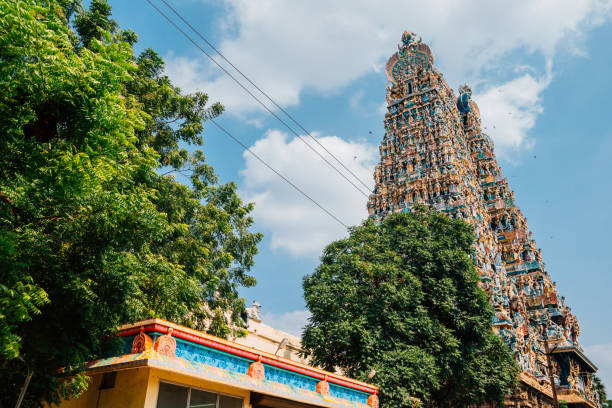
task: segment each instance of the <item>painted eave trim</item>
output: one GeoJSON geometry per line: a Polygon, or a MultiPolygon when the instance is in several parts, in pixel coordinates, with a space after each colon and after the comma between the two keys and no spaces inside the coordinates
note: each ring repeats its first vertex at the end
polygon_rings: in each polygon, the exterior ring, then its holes
{"type": "Polygon", "coordinates": [[[192,329],[169,322],[162,319],[156,318],[119,326],[118,336],[124,337],[138,334],[142,326],[145,332],[158,332],[163,334],[167,333],[169,328],[173,329],[172,336],[198,344],[256,361],[261,357],[261,362],[266,364],[321,380],[326,378],[328,382],[371,394],[378,394],[379,390],[377,386],[359,381],[284,358],[253,348],[223,339],[192,329]]]}

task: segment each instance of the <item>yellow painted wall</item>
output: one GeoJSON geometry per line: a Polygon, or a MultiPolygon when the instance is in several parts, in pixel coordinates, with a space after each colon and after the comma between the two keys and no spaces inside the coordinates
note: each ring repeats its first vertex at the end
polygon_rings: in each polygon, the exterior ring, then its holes
{"type": "Polygon", "coordinates": [[[91,380],[89,388],[80,398],[62,402],[58,407],[63,408],[156,408],[159,381],[163,381],[233,396],[243,398],[244,402],[244,408],[251,408],[249,399],[250,395],[249,391],[218,383],[208,381],[176,372],[154,368],[142,367],[118,371],[114,388],[99,390],[103,374],[101,373],[91,375],[91,380]]]}
{"type": "Polygon", "coordinates": [[[91,381],[88,389],[80,398],[72,400],[65,401],[60,404],[60,408],[109,408],[111,407],[140,408],[145,406],[145,399],[149,382],[149,375],[150,369],[147,367],[143,367],[119,371],[118,370],[114,388],[99,390],[103,375],[104,374],[100,373],[91,375],[91,381]]]}

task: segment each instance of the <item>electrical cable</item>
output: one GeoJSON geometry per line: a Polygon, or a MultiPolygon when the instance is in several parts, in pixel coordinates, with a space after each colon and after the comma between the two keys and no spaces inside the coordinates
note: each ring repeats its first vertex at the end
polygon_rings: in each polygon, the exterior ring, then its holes
{"type": "Polygon", "coordinates": [[[227,130],[216,122],[214,119],[209,119],[213,124],[238,144],[246,151],[252,155],[259,161],[283,180],[304,196],[327,214],[344,227],[348,229],[348,225],[341,221],[341,220],[311,197],[296,185],[278,171],[275,169],[232,134],[227,130]]]}
{"type": "Polygon", "coordinates": [[[315,149],[300,135],[290,126],[277,115],[248,89],[220,64],[194,40],[150,0],[145,0],[186,38],[212,61],[247,93],[288,129],[322,159],[327,164],[355,188],[359,192],[366,197],[370,196],[361,190],[356,184],[346,177],[346,175],[339,170],[331,163],[319,152],[315,149]]]}
{"type": "Polygon", "coordinates": [[[201,39],[221,57],[226,62],[246,80],[256,89],[262,94],[277,108],[283,113],[296,125],[303,131],[322,148],[332,157],[350,174],[358,181],[370,192],[370,187],[365,183],[355,174],[340,160],[322,144],[306,129],[289,113],[283,108],[271,97],[257,85],[229,60],[210,42],[195,28],[170,4],[165,0],[161,0],[171,11],[201,39]]]}

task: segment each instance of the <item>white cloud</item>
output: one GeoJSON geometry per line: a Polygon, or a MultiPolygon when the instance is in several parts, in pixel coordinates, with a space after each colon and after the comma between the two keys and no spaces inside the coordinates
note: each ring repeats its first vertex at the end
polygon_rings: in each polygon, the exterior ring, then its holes
{"type": "MultiPolygon", "coordinates": [[[[367,73],[380,72],[382,65],[393,52],[403,30],[408,29],[418,33],[431,45],[441,70],[453,86],[466,81],[475,82],[475,91],[484,97],[479,103],[487,122],[500,124],[500,132],[490,132],[502,150],[522,148],[526,135],[541,112],[541,93],[549,83],[548,75],[551,62],[558,51],[562,50],[578,55],[584,54],[581,45],[588,30],[606,21],[611,15],[612,0],[522,0],[502,3],[477,0],[392,1],[342,0],[335,1],[227,0],[225,17],[215,25],[225,31],[225,37],[218,45],[224,54],[282,106],[298,105],[303,89],[310,88],[322,93],[335,91],[367,73]],[[498,88],[516,91],[518,86],[533,87],[521,89],[517,100],[509,101],[493,97],[498,88]],[[512,73],[514,67],[537,72],[547,71],[547,78],[539,79],[536,74],[512,73]],[[499,115],[506,108],[514,109],[519,116],[514,121],[499,115]],[[505,73],[506,83],[499,82],[498,72],[505,73]],[[528,66],[523,60],[530,55],[535,56],[528,66]]],[[[171,54],[167,56],[167,73],[186,90],[206,90],[214,100],[222,100],[230,113],[241,115],[262,108],[204,57],[191,60],[171,54]]]]}
{"type": "Polygon", "coordinates": [[[482,94],[473,96],[481,111],[482,124],[484,131],[492,136],[496,144],[496,151],[499,156],[509,160],[511,153],[523,147],[530,148],[535,141],[527,138],[528,131],[535,125],[538,116],[543,110],[541,94],[549,84],[552,76],[549,71],[543,78],[536,78],[530,74],[526,74],[501,85],[492,87],[482,94]]]}
{"type": "Polygon", "coordinates": [[[349,104],[354,111],[360,111],[362,108],[361,104],[364,96],[364,91],[362,90],[358,90],[349,96],[349,104]]]}
{"type": "MultiPolygon", "coordinates": [[[[228,35],[220,46],[225,55],[284,104],[295,104],[300,91],[309,86],[322,91],[330,90],[347,83],[369,71],[374,71],[393,52],[403,29],[409,29],[422,35],[443,62],[445,71],[452,81],[477,74],[504,55],[521,48],[528,52],[537,52],[547,57],[552,57],[562,40],[575,42],[585,30],[604,21],[609,15],[611,2],[601,0],[568,0],[516,1],[503,4],[497,2],[436,0],[428,2],[419,2],[321,1],[295,1],[269,0],[254,2],[246,0],[226,0],[229,6],[227,17],[228,35]]],[[[195,80],[190,76],[183,81],[195,80]]]]}
{"type": "Polygon", "coordinates": [[[263,117],[252,117],[250,118],[245,120],[246,123],[255,127],[258,129],[263,129],[264,127],[264,122],[265,118],[263,117]]]}
{"type": "Polygon", "coordinates": [[[263,323],[272,327],[301,338],[303,329],[307,323],[310,316],[310,312],[306,310],[295,310],[297,311],[286,312],[281,314],[267,313],[262,313],[262,323],[263,323]]]}
{"type": "MultiPolygon", "coordinates": [[[[241,172],[243,179],[240,195],[247,201],[255,202],[254,217],[260,227],[270,232],[272,249],[283,249],[294,255],[313,257],[320,255],[323,248],[328,243],[345,235],[346,229],[301,195],[247,152],[244,152],[245,167],[241,172]]],[[[367,199],[336,173],[303,143],[298,138],[288,139],[287,135],[277,130],[270,130],[251,147],[253,151],[303,190],[347,225],[357,224],[367,217],[366,206],[367,199]]],[[[371,188],[373,184],[372,173],[378,156],[376,147],[361,142],[347,142],[335,136],[322,137],[314,135],[321,144],[331,151],[355,174],[371,188]]],[[[325,155],[321,148],[307,138],[310,144],[325,155]]],[[[327,155],[329,162],[334,161],[327,155]]]]}
{"type": "Polygon", "coordinates": [[[584,347],[587,357],[599,368],[597,374],[603,381],[608,393],[608,399],[612,398],[612,343],[607,344],[600,344],[584,347]]]}

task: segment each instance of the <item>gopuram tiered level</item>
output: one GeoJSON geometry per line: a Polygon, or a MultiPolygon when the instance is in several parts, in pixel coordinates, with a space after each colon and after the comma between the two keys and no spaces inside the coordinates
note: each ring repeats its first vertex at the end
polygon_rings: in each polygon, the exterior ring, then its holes
{"type": "Polygon", "coordinates": [[[478,107],[472,99],[469,86],[460,87],[458,98],[434,65],[434,57],[429,47],[411,33],[405,32],[397,51],[386,64],[386,72],[389,82],[387,89],[387,112],[385,116],[385,133],[380,148],[381,160],[375,171],[375,187],[368,203],[370,217],[379,219],[391,213],[410,210],[414,204],[422,204],[434,211],[440,211],[453,218],[463,219],[473,225],[476,238],[473,256],[481,279],[481,286],[488,294],[495,310],[494,329],[512,350],[521,369],[520,386],[506,401],[505,407],[553,407],[553,390],[559,399],[574,407],[600,407],[598,397],[592,386],[592,376],[596,368],[583,353],[578,341],[580,330],[578,321],[557,291],[555,283],[551,280],[532,235],[495,158],[492,139],[482,131],[478,107]]]}

